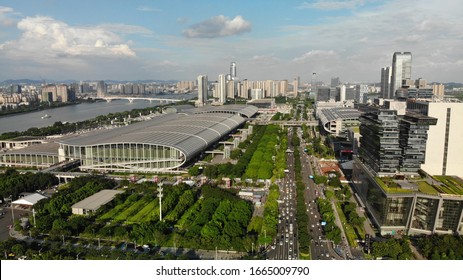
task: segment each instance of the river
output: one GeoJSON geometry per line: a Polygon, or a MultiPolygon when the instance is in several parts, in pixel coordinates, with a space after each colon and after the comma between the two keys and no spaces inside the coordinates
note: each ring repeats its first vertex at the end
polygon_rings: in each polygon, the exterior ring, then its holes
{"type": "MultiPolygon", "coordinates": [[[[36,127],[38,128],[53,125],[56,121],[67,122],[76,122],[91,119],[100,115],[106,115],[110,113],[129,111],[133,109],[138,109],[157,106],[161,103],[157,102],[151,102],[144,100],[134,100],[132,104],[127,100],[114,100],[110,102],[106,102],[84,103],[45,110],[0,117],[0,133],[18,131],[24,131],[32,127],[36,127]],[[51,116],[48,118],[41,118],[45,115],[51,116]]],[[[190,99],[196,96],[196,94],[171,94],[169,95],[163,95],[153,96],[153,98],[190,99]]]]}

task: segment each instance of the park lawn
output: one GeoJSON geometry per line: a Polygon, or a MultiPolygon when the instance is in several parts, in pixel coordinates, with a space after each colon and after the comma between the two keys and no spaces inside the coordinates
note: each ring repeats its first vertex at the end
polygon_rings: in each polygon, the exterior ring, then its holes
{"type": "Polygon", "coordinates": [[[158,204],[159,206],[158,200],[155,199],[154,201],[148,201],[148,203],[139,211],[134,215],[128,218],[128,222],[130,222],[135,223],[148,221],[153,220],[159,217],[158,212],[159,214],[159,209],[158,204]],[[157,212],[154,212],[155,209],[157,209],[157,212]]]}
{"type": "Polygon", "coordinates": [[[116,216],[127,208],[132,203],[127,201],[123,203],[118,205],[98,218],[98,220],[114,219],[115,215],[116,216]]]}
{"type": "Polygon", "coordinates": [[[129,207],[126,209],[121,213],[114,217],[114,220],[122,221],[126,221],[128,218],[129,217],[135,213],[136,213],[145,206],[149,202],[144,199],[143,199],[134,203],[129,207]]]}

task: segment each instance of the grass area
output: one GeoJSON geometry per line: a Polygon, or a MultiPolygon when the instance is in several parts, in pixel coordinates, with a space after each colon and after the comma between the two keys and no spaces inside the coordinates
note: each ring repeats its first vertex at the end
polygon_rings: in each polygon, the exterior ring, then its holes
{"type": "Polygon", "coordinates": [[[139,200],[126,209],[121,213],[113,218],[116,220],[123,221],[125,221],[130,217],[142,209],[146,206],[148,202],[144,200],[139,200]]]}
{"type": "Polygon", "coordinates": [[[127,201],[125,203],[118,205],[98,218],[99,220],[103,220],[112,219],[116,216],[131,204],[132,204],[131,202],[127,201]]]}
{"type": "Polygon", "coordinates": [[[160,218],[159,217],[159,209],[158,204],[159,204],[157,199],[154,199],[156,200],[147,203],[138,213],[133,216],[128,218],[128,222],[133,222],[131,223],[140,222],[146,222],[160,218]]]}
{"type": "Polygon", "coordinates": [[[341,208],[340,202],[336,202],[335,204],[336,206],[336,210],[340,219],[350,246],[353,247],[358,247],[358,244],[356,240],[358,238],[356,233],[355,232],[353,227],[348,223],[346,218],[341,208]]]}
{"type": "Polygon", "coordinates": [[[403,189],[399,187],[396,183],[390,180],[385,180],[378,177],[375,177],[375,180],[383,190],[387,193],[413,193],[413,191],[411,190],[403,189]]]}
{"type": "Polygon", "coordinates": [[[435,188],[425,181],[417,181],[416,184],[418,185],[419,189],[419,191],[423,193],[428,194],[434,195],[439,193],[435,188]]]}
{"type": "Polygon", "coordinates": [[[439,190],[442,190],[443,193],[452,194],[463,195],[463,182],[462,182],[456,178],[449,176],[434,176],[434,178],[445,185],[446,186],[439,186],[439,190]]]}

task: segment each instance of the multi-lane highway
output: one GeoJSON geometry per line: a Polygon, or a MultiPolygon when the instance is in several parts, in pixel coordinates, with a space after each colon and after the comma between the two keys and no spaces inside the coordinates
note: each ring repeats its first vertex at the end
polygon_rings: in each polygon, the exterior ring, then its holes
{"type": "MultiPolygon", "coordinates": [[[[296,191],[295,183],[294,160],[294,156],[292,152],[292,148],[289,144],[287,155],[287,168],[285,171],[285,176],[279,186],[280,188],[279,209],[278,228],[277,237],[267,255],[269,259],[287,260],[288,259],[297,259],[299,252],[298,253],[297,232],[296,209],[296,197],[295,199],[296,191]]],[[[292,135],[291,132],[287,139],[290,144],[292,135]]]]}
{"type": "Polygon", "coordinates": [[[314,174],[311,164],[311,155],[307,155],[304,151],[305,143],[301,136],[302,131],[298,128],[296,132],[301,140],[300,147],[291,147],[292,129],[288,136],[287,169],[285,172],[285,177],[280,184],[279,214],[278,229],[277,236],[267,254],[267,258],[272,259],[297,259],[299,255],[297,233],[296,208],[296,188],[294,162],[295,162],[293,150],[299,148],[303,183],[306,187],[304,194],[304,199],[307,213],[309,220],[308,230],[311,237],[311,258],[323,260],[332,259],[342,259],[333,249],[331,241],[325,239],[321,217],[316,202],[317,197],[324,195],[321,187],[316,185],[309,176],[314,174]]]}

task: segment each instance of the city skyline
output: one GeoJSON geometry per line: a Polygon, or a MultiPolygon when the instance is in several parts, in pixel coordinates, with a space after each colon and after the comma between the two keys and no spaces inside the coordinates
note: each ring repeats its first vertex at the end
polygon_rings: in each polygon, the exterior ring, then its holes
{"type": "Polygon", "coordinates": [[[155,79],[164,80],[195,80],[199,74],[214,77],[229,72],[230,62],[236,62],[239,79],[262,80],[294,79],[299,76],[304,83],[310,82],[312,73],[317,73],[318,80],[327,81],[334,75],[344,81],[363,82],[380,82],[380,69],[391,65],[391,55],[395,52],[411,52],[413,56],[412,80],[421,77],[431,82],[463,82],[463,51],[460,47],[463,42],[463,32],[460,27],[463,23],[463,3],[453,0],[439,1],[368,1],[358,0],[336,1],[237,1],[232,2],[144,1],[122,2],[96,1],[2,1],[0,8],[0,80],[28,78],[32,79],[123,80],[155,79]]]}

